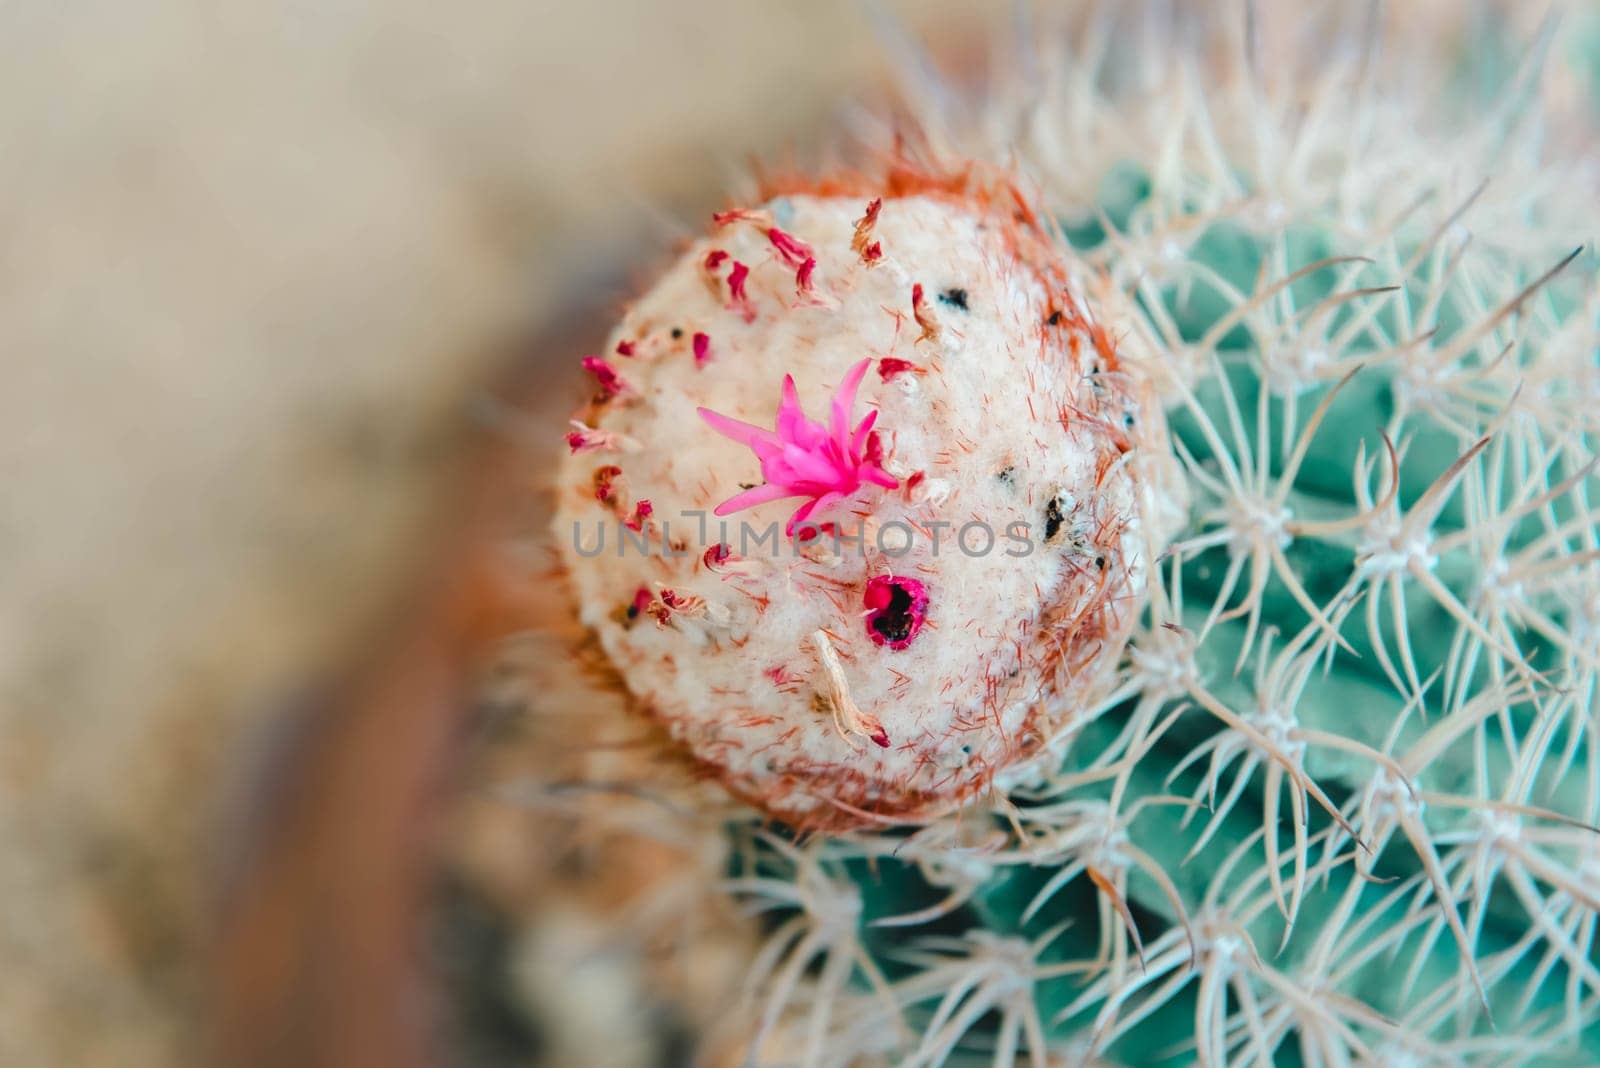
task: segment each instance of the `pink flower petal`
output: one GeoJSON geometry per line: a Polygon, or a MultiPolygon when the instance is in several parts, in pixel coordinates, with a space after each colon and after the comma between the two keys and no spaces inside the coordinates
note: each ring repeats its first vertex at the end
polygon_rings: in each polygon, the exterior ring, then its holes
{"type": "Polygon", "coordinates": [[[884,456],[882,436],[875,432],[871,432],[867,436],[861,455],[864,466],[882,469],[884,464],[884,456]]]}
{"type": "Polygon", "coordinates": [[[781,388],[781,397],[776,420],[776,432],[780,438],[791,441],[801,436],[806,419],[799,402],[796,386],[791,375],[785,375],[781,388]]]}
{"type": "Polygon", "coordinates": [[[859,455],[875,423],[879,413],[877,409],[872,409],[863,419],[856,429],[851,439],[850,448],[851,455],[859,455]]]}
{"type": "Polygon", "coordinates": [[[807,523],[811,516],[824,511],[833,504],[843,499],[845,495],[837,492],[830,492],[804,504],[793,513],[785,528],[785,537],[793,537],[796,528],[802,524],[807,523]]]}
{"type": "Polygon", "coordinates": [[[755,449],[757,443],[776,446],[781,445],[781,439],[773,432],[701,407],[696,409],[701,418],[717,432],[747,447],[755,449]]]}
{"type": "Polygon", "coordinates": [[[849,434],[849,419],[854,406],[856,394],[861,381],[872,362],[870,358],[859,362],[852,367],[841,382],[832,402],[831,411],[830,431],[834,439],[838,441],[848,440],[849,434]]]}
{"type": "Polygon", "coordinates": [[[891,489],[899,487],[899,480],[881,468],[873,465],[863,465],[859,470],[863,481],[871,482],[882,487],[891,489]]]}
{"type": "Polygon", "coordinates": [[[718,516],[724,516],[774,500],[795,496],[793,492],[781,485],[769,483],[742,492],[724,501],[715,507],[714,514],[718,516]]]}

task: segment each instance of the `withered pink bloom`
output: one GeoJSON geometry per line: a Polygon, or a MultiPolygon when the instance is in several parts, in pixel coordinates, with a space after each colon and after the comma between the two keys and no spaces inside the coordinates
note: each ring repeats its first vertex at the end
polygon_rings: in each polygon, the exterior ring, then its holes
{"type": "Polygon", "coordinates": [[[690,594],[683,594],[671,588],[662,588],[659,595],[662,604],[672,611],[684,616],[703,616],[706,611],[706,603],[704,598],[690,594]]]}
{"type": "Polygon", "coordinates": [[[851,367],[833,398],[828,426],[805,417],[792,376],[785,375],[775,429],[769,430],[702,408],[697,412],[715,431],[751,449],[760,460],[765,484],[735,495],[717,506],[714,514],[723,516],[770,501],[793,497],[809,498],[792,515],[784,531],[791,538],[797,525],[856,493],[865,482],[894,489],[899,482],[863,454],[878,413],[874,408],[852,429],[849,422],[860,381],[873,361],[866,359],[851,367]]]}
{"type": "Polygon", "coordinates": [[[572,420],[568,423],[571,428],[565,436],[570,452],[575,455],[580,453],[600,450],[613,451],[631,451],[637,448],[637,444],[626,436],[604,429],[590,426],[578,420],[572,420]]]}
{"type": "Polygon", "coordinates": [[[595,471],[592,478],[595,499],[602,503],[616,505],[618,489],[617,482],[623,478],[622,468],[616,465],[605,465],[595,471]]]}
{"type": "Polygon", "coordinates": [[[630,385],[607,361],[598,356],[590,355],[583,358],[581,362],[584,369],[594,377],[602,394],[608,398],[624,395],[632,392],[630,385]]]}
{"type": "Polygon", "coordinates": [[[713,213],[713,223],[718,227],[724,227],[742,221],[756,223],[762,223],[768,220],[768,213],[760,209],[733,209],[726,211],[713,213]]]}
{"type": "Polygon", "coordinates": [[[653,592],[647,586],[641,586],[636,589],[627,612],[628,619],[631,621],[648,612],[655,599],[653,592]]]}
{"type": "Polygon", "coordinates": [[[772,227],[767,230],[767,235],[772,245],[789,266],[796,268],[802,267],[806,260],[813,258],[814,254],[811,246],[793,235],[776,227],[772,227]]]}
{"type": "Polygon", "coordinates": [[[925,341],[936,341],[940,333],[940,325],[924,298],[924,287],[920,282],[913,285],[912,294],[912,305],[915,319],[922,332],[915,343],[920,344],[925,341]]]}
{"type": "Polygon", "coordinates": [[[883,205],[883,200],[880,196],[869,203],[863,216],[855,222],[851,247],[865,262],[870,263],[877,257],[868,255],[870,249],[877,247],[881,256],[881,247],[875,242],[871,242],[871,236],[883,205]]]}
{"type": "Polygon", "coordinates": [[[702,260],[703,277],[709,291],[715,299],[721,299],[722,289],[722,280],[720,272],[723,264],[729,260],[730,255],[725,249],[711,249],[702,260]]]}
{"type": "Polygon", "coordinates": [[[624,519],[624,524],[630,531],[641,532],[653,514],[653,504],[647,499],[641,499],[635,506],[632,517],[624,519]]]}
{"type": "Polygon", "coordinates": [[[878,371],[881,379],[887,381],[903,373],[925,374],[925,370],[912,362],[907,360],[893,357],[883,357],[878,362],[878,371]]]}
{"type": "Polygon", "coordinates": [[[796,275],[797,291],[802,296],[810,293],[813,289],[813,276],[817,263],[814,256],[806,259],[797,269],[796,275]]]}
{"type": "Polygon", "coordinates": [[[730,307],[738,309],[747,322],[754,320],[756,312],[746,289],[746,283],[750,272],[748,266],[737,260],[733,260],[727,278],[730,300],[730,307]]]}

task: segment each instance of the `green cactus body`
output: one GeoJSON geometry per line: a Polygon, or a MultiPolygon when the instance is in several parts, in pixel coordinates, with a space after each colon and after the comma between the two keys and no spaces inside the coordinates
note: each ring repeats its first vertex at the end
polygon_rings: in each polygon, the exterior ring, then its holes
{"type": "Polygon", "coordinates": [[[1152,570],[1150,599],[1113,693],[1060,739],[1061,766],[997,781],[1002,788],[936,820],[802,839],[735,821],[731,889],[773,917],[771,940],[752,970],[756,1063],[1065,1063],[1257,1064],[1600,1064],[1600,958],[1594,938],[1600,895],[1599,545],[1594,458],[1600,419],[1600,286],[1591,241],[1599,214],[1592,175],[1535,157],[1530,126],[1541,107],[1523,68],[1506,76],[1505,104],[1454,136],[1416,135],[1374,95],[1362,49],[1291,77],[1289,61],[1209,66],[1186,44],[1122,44],[1108,15],[1081,62],[1062,61],[1042,104],[1012,112],[994,102],[981,135],[928,113],[929,141],[978,158],[1017,147],[1090,284],[1088,296],[1163,386],[1172,445],[1191,489],[1190,520],[1152,570]]]}
{"type": "MultiPolygon", "coordinates": [[[[1193,373],[1174,390],[1168,420],[1197,495],[1131,657],[1132,683],[1071,744],[1062,771],[953,826],[813,847],[864,899],[859,939],[890,983],[908,1064],[969,1056],[999,1064],[1036,1044],[1127,1064],[1600,1063],[1594,905],[1600,892],[1595,676],[1594,364],[1596,360],[1596,257],[1549,240],[1500,249],[1476,229],[1474,200],[1419,181],[1420,206],[1353,233],[1334,198],[1288,208],[1280,225],[1262,227],[1186,193],[1181,172],[1163,185],[1133,162],[1108,167],[1093,211],[1062,212],[1063,239],[1130,294],[1131,320],[1165,352],[1182,352],[1193,373]],[[1163,230],[1189,235],[1157,277],[1131,251],[1161,243],[1163,230]]],[[[753,837],[737,863],[777,874],[791,864],[753,837]]],[[[1534,227],[1545,204],[1532,195],[1520,205],[1534,227]]],[[[1238,176],[1240,204],[1260,193],[1238,176]]]]}

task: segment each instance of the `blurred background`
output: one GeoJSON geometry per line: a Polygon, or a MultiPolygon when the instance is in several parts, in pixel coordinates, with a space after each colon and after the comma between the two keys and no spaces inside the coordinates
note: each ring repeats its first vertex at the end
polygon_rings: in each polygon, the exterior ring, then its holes
{"type": "MultiPolygon", "coordinates": [[[[24,2],[0,11],[0,779],[0,1064],[144,1066],[207,1058],[193,1022],[210,991],[204,957],[219,890],[260,798],[246,784],[285,747],[283,718],[318,714],[306,697],[385,629],[456,517],[450,488],[465,480],[489,387],[514,367],[556,415],[577,398],[576,355],[600,338],[630,279],[669,248],[676,223],[716,204],[751,155],[773,156],[836,117],[847,95],[883,81],[883,58],[859,3],[613,0],[602,3],[382,0],[218,4],[199,0],[24,2]]],[[[937,38],[959,42],[987,5],[978,0],[886,4],[937,38]]],[[[527,453],[537,465],[560,444],[555,422],[527,453]]],[[[511,1023],[506,1055],[533,1049],[511,1023]]]]}
{"type": "MultiPolygon", "coordinates": [[[[275,1037],[253,1048],[259,1063],[394,1063],[348,1015],[349,1047],[274,1032],[279,1019],[328,1020],[294,999],[338,998],[424,954],[446,974],[447,995],[412,1014],[451,1050],[448,1064],[684,1064],[703,1022],[691,1007],[641,1019],[616,992],[640,980],[624,966],[563,971],[561,939],[583,939],[583,922],[552,902],[529,825],[468,814],[450,846],[473,879],[445,876],[387,918],[369,894],[412,872],[386,849],[430,818],[425,799],[357,758],[317,757],[327,746],[396,753],[392,774],[446,795],[455,772],[429,756],[488,723],[453,717],[454,664],[502,621],[468,578],[482,502],[536,491],[578,387],[574,361],[685,224],[723,201],[749,161],[830,143],[850,101],[887,85],[885,51],[857,0],[778,2],[292,0],[274,4],[23,0],[0,15],[0,692],[0,1064],[130,1066],[230,1060],[199,1020],[217,1018],[237,1042],[256,1025],[275,1037]],[[410,910],[433,916],[438,942],[382,948],[410,910]],[[303,952],[347,937],[367,955],[348,972],[303,952]],[[526,467],[508,472],[490,444],[521,437],[526,467]],[[332,831],[317,816],[328,804],[359,814],[332,831]],[[334,909],[315,925],[296,916],[307,900],[334,909]]],[[[990,0],[894,0],[882,3],[945,58],[981,53],[990,0]]],[[[704,953],[716,975],[737,974],[737,923],[704,953]]],[[[377,1033],[410,993],[396,989],[366,1030],[377,1033]]],[[[1412,18],[1456,17],[1468,5],[1426,4],[1412,18]]],[[[536,577],[515,611],[541,607],[536,577]]],[[[699,992],[714,1005],[721,977],[699,992]]]]}

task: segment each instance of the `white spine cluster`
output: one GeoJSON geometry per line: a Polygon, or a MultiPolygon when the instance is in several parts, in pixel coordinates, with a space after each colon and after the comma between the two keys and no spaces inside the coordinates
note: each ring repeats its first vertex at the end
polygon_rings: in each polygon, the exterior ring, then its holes
{"type": "Polygon", "coordinates": [[[1352,16],[1341,4],[1280,18],[1213,19],[1158,5],[1106,5],[1062,33],[1027,32],[973,124],[936,105],[950,97],[912,62],[908,95],[932,149],[958,157],[1020,159],[1054,214],[1104,231],[1078,264],[1081,291],[1166,395],[1195,504],[1185,534],[1150,575],[1150,604],[1111,692],[1099,695],[1096,751],[1070,733],[1063,762],[911,831],[865,830],[772,849],[740,891],[791,911],[756,968],[762,1056],[776,1063],[943,1063],[965,1049],[996,1065],[1104,1055],[1158,1012],[1184,1003],[1194,1031],[1172,1051],[1208,1065],[1271,1065],[1291,1047],[1306,1065],[1576,1063],[1600,1021],[1600,831],[1600,530],[1594,452],[1600,429],[1600,291],[1593,252],[1573,249],[1600,236],[1600,187],[1593,164],[1558,138],[1594,120],[1548,107],[1539,87],[1552,36],[1542,33],[1488,110],[1464,119],[1444,113],[1439,85],[1416,83],[1442,62],[1400,14],[1352,16]],[[889,859],[918,870],[934,902],[869,922],[817,888],[889,859]],[[876,929],[903,932],[960,913],[1013,929],[924,938],[902,954],[906,977],[888,980],[866,948],[876,929]],[[1095,935],[1080,952],[1060,929],[1020,934],[1062,895],[1087,887],[1099,905],[1080,919],[1095,935]],[[1249,278],[1219,268],[1228,231],[1262,251],[1249,278]],[[1017,902],[1001,905],[1010,881],[1032,871],[1041,879],[1017,902]]]}

